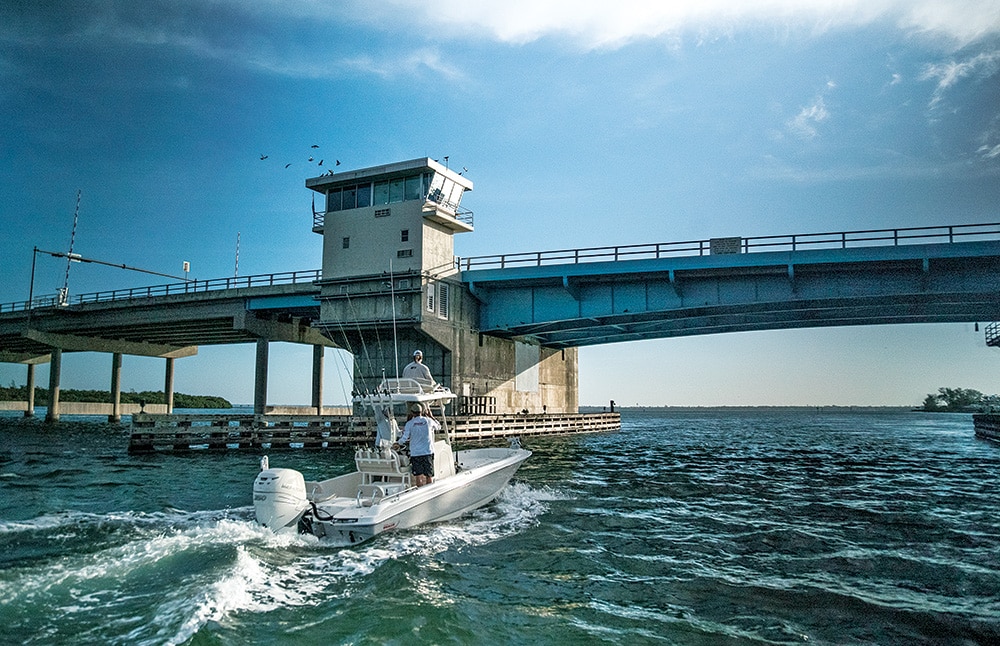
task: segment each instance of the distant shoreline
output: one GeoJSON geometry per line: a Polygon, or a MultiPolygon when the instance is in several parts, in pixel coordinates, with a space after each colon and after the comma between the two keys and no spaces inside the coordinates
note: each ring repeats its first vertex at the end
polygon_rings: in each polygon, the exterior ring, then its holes
{"type": "MultiPolygon", "coordinates": [[[[711,411],[816,411],[845,412],[849,411],[868,412],[877,412],[881,411],[894,412],[925,412],[916,406],[864,406],[842,405],[819,405],[815,406],[799,405],[790,406],[766,405],[731,405],[709,406],[621,406],[616,404],[615,411],[642,412],[688,412],[711,411]]],[[[608,406],[588,406],[580,405],[581,412],[608,409],[608,406]]]]}

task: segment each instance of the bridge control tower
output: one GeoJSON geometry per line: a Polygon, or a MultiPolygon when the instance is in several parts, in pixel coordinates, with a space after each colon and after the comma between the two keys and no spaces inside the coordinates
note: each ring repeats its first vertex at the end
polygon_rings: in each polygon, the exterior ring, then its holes
{"type": "Polygon", "coordinates": [[[473,213],[460,205],[464,194],[474,188],[470,179],[427,157],[306,179],[306,186],[323,197],[314,209],[313,231],[324,236],[321,286],[321,320],[313,324],[329,338],[354,355],[355,390],[373,389],[384,376],[394,377],[411,359],[413,351],[420,350],[435,379],[459,394],[459,413],[577,412],[577,349],[554,350],[513,340],[492,337],[479,333],[479,303],[460,280],[454,252],[454,234],[473,231],[473,213]]]}

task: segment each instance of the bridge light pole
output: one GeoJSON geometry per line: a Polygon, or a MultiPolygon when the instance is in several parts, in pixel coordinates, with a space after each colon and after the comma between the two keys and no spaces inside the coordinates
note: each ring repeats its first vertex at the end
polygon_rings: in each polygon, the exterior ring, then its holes
{"type": "MultiPolygon", "coordinates": [[[[33,291],[37,254],[42,253],[58,258],[67,258],[69,262],[79,262],[96,264],[169,278],[190,283],[187,273],[191,265],[186,261],[182,264],[185,272],[183,277],[145,269],[134,267],[121,263],[115,263],[84,257],[79,254],[71,252],[67,253],[42,250],[35,246],[32,253],[32,265],[28,301],[27,305],[30,318],[30,310],[33,306],[33,291]]],[[[60,290],[59,305],[68,305],[68,292],[66,286],[60,290]]]]}

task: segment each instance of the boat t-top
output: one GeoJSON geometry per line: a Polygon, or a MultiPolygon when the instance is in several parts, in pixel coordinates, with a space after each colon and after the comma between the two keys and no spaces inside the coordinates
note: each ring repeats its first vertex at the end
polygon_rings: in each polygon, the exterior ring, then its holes
{"type": "Polygon", "coordinates": [[[356,471],[317,482],[305,481],[301,472],[286,468],[270,468],[266,455],[261,461],[261,469],[253,486],[256,521],[275,532],[296,531],[353,543],[368,539],[386,531],[411,528],[426,523],[450,520],[487,504],[499,494],[531,452],[523,449],[515,441],[510,448],[482,448],[453,451],[451,430],[445,412],[445,405],[458,397],[450,391],[432,382],[413,378],[384,379],[375,392],[355,396],[353,402],[373,415],[377,430],[375,444],[355,450],[356,471]],[[395,444],[400,434],[396,416],[415,405],[433,416],[442,425],[433,442],[433,478],[429,484],[417,488],[411,471],[409,457],[395,444]]]}

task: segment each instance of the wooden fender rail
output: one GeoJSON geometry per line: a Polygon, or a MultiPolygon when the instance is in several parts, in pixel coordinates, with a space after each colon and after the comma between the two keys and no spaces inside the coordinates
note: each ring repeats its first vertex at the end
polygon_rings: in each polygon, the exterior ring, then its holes
{"type": "MultiPolygon", "coordinates": [[[[313,449],[342,447],[370,443],[375,436],[375,427],[370,419],[347,416],[253,415],[236,415],[220,416],[135,414],[133,420],[128,449],[130,453],[162,451],[273,449],[302,448],[313,449]]],[[[467,416],[449,418],[455,439],[478,440],[514,437],[615,431],[620,430],[620,413],[594,413],[568,414],[467,416]]]]}

